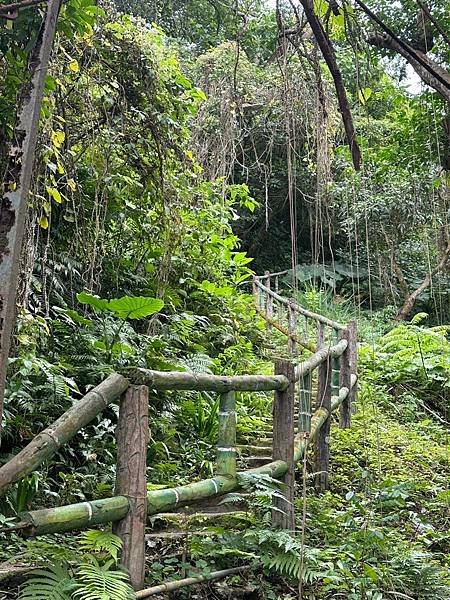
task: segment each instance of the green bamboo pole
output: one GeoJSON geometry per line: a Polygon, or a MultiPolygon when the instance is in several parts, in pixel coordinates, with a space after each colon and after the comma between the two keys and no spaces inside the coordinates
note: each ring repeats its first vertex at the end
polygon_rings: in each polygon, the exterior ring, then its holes
{"type": "MultiPolygon", "coordinates": [[[[297,303],[295,303],[295,308],[297,312],[305,316],[330,327],[337,330],[345,330],[346,326],[339,323],[321,315],[308,310],[303,308],[297,303]]],[[[286,306],[291,302],[288,299],[281,296],[268,288],[263,284],[257,278],[253,280],[255,285],[261,291],[271,296],[276,300],[286,306]]]]}
{"type": "Polygon", "coordinates": [[[19,480],[34,470],[45,461],[52,457],[60,447],[74,437],[78,431],[90,422],[112,402],[118,398],[127,389],[129,384],[128,380],[114,372],[104,381],[89,392],[49,427],[36,436],[28,445],[7,463],[0,468],[0,496],[4,493],[9,485],[19,480]]]}
{"type": "MultiPolygon", "coordinates": [[[[19,516],[24,524],[23,528],[27,534],[40,535],[61,532],[89,527],[95,525],[117,521],[125,516],[129,508],[127,499],[123,495],[91,502],[86,502],[60,507],[27,512],[19,516]]],[[[266,474],[274,478],[279,478],[285,474],[288,467],[284,461],[279,460],[237,474],[236,478],[220,476],[178,487],[151,491],[147,493],[148,507],[148,516],[173,509],[180,505],[222,495],[240,488],[239,479],[241,475],[250,474],[266,474]]],[[[303,455],[304,450],[315,437],[318,431],[328,417],[329,413],[326,409],[320,408],[312,417],[310,437],[305,440],[302,434],[296,436],[294,444],[294,461],[299,462],[303,455]]],[[[342,388],[337,396],[332,399],[331,412],[339,407],[349,393],[348,388],[342,388]]],[[[356,383],[356,376],[352,374],[351,389],[356,383]]]]}
{"type": "Polygon", "coordinates": [[[298,427],[298,432],[309,433],[311,426],[311,407],[312,385],[312,375],[310,371],[300,377],[300,393],[299,404],[298,427]]]}
{"type": "Polygon", "coordinates": [[[230,391],[222,394],[221,393],[218,417],[218,432],[217,455],[217,474],[236,478],[236,400],[234,391],[230,391]]]}
{"type": "Polygon", "coordinates": [[[227,392],[232,390],[239,391],[259,391],[282,390],[286,389],[289,383],[287,379],[283,376],[248,375],[236,376],[220,376],[202,373],[198,374],[188,372],[168,371],[157,371],[145,369],[137,369],[129,376],[133,383],[146,385],[151,388],[161,390],[178,390],[215,391],[221,393],[227,392]]]}
{"type": "MultiPolygon", "coordinates": [[[[332,394],[338,394],[340,387],[340,357],[333,356],[331,361],[332,375],[331,382],[332,390],[332,394]]],[[[333,330],[333,339],[335,346],[340,340],[340,333],[346,333],[333,330]]]]}

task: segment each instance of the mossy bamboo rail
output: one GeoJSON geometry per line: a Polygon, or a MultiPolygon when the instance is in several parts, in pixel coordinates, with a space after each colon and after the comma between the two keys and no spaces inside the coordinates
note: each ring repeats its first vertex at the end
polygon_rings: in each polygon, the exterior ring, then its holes
{"type": "MultiPolygon", "coordinates": [[[[127,378],[115,373],[88,393],[54,423],[33,439],[27,446],[0,469],[0,496],[13,483],[21,479],[49,459],[83,427],[87,425],[108,406],[122,398],[118,430],[117,495],[109,498],[22,513],[10,531],[22,530],[26,535],[40,535],[65,532],[115,522],[115,530],[123,539],[122,561],[131,573],[131,582],[135,590],[142,589],[144,577],[144,534],[145,516],[161,513],[240,489],[244,474],[265,474],[287,482],[285,516],[279,519],[280,511],[274,511],[276,524],[289,529],[293,528],[294,465],[300,461],[308,445],[315,439],[323,470],[327,470],[329,452],[328,441],[331,413],[340,406],[340,423],[342,427],[349,427],[352,401],[356,388],[356,325],[352,322],[345,326],[301,307],[270,289],[270,274],[265,275],[269,279],[267,287],[254,278],[254,289],[269,295],[288,309],[288,337],[290,351],[295,359],[297,339],[295,329],[297,325],[296,313],[316,321],[319,333],[318,348],[309,358],[294,366],[293,361],[279,361],[274,375],[253,375],[223,376],[201,373],[137,369],[127,374],[127,378]],[[169,390],[212,391],[221,394],[219,417],[219,437],[217,447],[217,474],[213,477],[174,488],[146,491],[146,442],[148,434],[147,401],[148,388],[158,391],[169,390]],[[243,391],[274,391],[274,439],[273,460],[265,465],[236,473],[236,438],[235,393],[243,391]],[[311,375],[318,367],[319,371],[318,390],[326,399],[317,398],[315,411],[311,419],[311,375]],[[294,436],[294,403],[298,380],[301,384],[299,403],[299,432],[294,436]],[[323,329],[327,326],[335,332],[328,346],[324,345],[323,329]]],[[[273,302],[266,302],[271,318],[273,311],[273,302]]],[[[316,350],[310,343],[309,350],[316,350]]],[[[257,306],[262,298],[258,295],[257,306]]]]}

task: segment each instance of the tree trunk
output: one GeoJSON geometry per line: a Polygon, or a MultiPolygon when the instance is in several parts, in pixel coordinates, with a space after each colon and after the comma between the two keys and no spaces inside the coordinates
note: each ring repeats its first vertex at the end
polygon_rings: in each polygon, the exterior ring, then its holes
{"type": "Polygon", "coordinates": [[[7,190],[2,199],[0,210],[0,434],[4,394],[11,336],[14,327],[16,294],[23,237],[33,164],[34,164],[36,141],[45,80],[62,0],[49,0],[46,13],[35,46],[30,55],[27,68],[26,81],[21,91],[18,108],[18,118],[11,144],[7,151],[7,163],[5,171],[4,189],[7,190]]]}

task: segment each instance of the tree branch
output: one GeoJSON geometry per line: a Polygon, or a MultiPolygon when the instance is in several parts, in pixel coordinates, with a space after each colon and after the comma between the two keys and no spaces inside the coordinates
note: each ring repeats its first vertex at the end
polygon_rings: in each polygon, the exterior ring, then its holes
{"type": "Polygon", "coordinates": [[[359,146],[357,142],[352,115],[341,73],[338,66],[333,46],[313,8],[312,0],[300,0],[304,10],[307,19],[322,53],[324,59],[333,78],[337,95],[339,106],[343,121],[347,139],[351,154],[354,167],[356,171],[359,171],[361,166],[361,154],[359,146]]]}
{"type": "MultiPolygon", "coordinates": [[[[392,49],[397,48],[395,51],[399,53],[407,59],[419,75],[427,83],[442,94],[441,89],[445,91],[444,96],[446,100],[450,95],[450,76],[445,70],[430,59],[422,52],[413,48],[407,43],[402,40],[374,13],[360,0],[354,0],[369,17],[373,21],[384,31],[385,36],[371,36],[379,42],[382,38],[384,44],[390,44],[379,46],[392,49]],[[433,84],[429,83],[431,75],[437,81],[433,84]],[[428,81],[423,78],[423,75],[428,72],[428,81]],[[439,84],[440,89],[438,90],[435,84],[439,84]],[[420,72],[417,67],[421,67],[420,72]]],[[[373,42],[369,38],[369,44],[373,42]]]]}
{"type": "Polygon", "coordinates": [[[369,43],[377,47],[388,49],[393,51],[403,56],[411,65],[422,80],[436,91],[448,102],[450,102],[450,74],[438,64],[423,53],[417,50],[413,53],[422,55],[420,63],[408,52],[393,38],[387,34],[376,34],[368,38],[369,43]],[[425,61],[430,68],[424,69],[422,65],[425,61]],[[439,79],[436,75],[437,71],[439,74],[439,79]],[[445,81],[445,86],[440,82],[445,81]]]}
{"type": "Polygon", "coordinates": [[[440,34],[446,43],[446,44],[450,46],[450,38],[437,20],[432,14],[430,10],[426,4],[420,0],[417,0],[417,3],[424,12],[436,29],[440,34]]]}
{"type": "Polygon", "coordinates": [[[42,4],[48,0],[23,0],[12,4],[4,5],[0,5],[0,16],[8,18],[8,14],[9,15],[17,16],[18,10],[40,4],[42,4]]]}

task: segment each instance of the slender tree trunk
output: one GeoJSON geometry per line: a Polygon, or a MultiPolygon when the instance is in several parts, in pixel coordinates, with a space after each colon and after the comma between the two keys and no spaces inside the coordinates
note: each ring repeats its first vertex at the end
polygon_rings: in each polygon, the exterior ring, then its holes
{"type": "Polygon", "coordinates": [[[3,408],[3,401],[11,337],[14,325],[16,293],[19,273],[20,258],[35,151],[39,119],[42,102],[44,84],[55,34],[57,21],[62,0],[49,0],[46,13],[35,46],[30,55],[27,70],[27,80],[21,91],[18,108],[18,116],[12,142],[7,150],[7,163],[5,172],[4,187],[5,192],[1,200],[0,215],[0,433],[3,408]]]}

